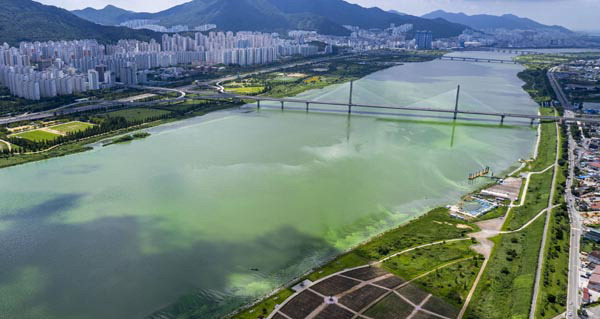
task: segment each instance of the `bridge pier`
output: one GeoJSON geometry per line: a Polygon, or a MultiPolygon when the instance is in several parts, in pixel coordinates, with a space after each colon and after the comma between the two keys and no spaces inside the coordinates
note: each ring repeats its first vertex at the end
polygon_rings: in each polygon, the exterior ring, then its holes
{"type": "Polygon", "coordinates": [[[530,124],[531,125],[535,124],[534,123],[535,118],[532,118],[530,124]]]}
{"type": "Polygon", "coordinates": [[[505,115],[501,115],[501,120],[500,124],[502,125],[504,121],[505,117],[505,115]]]}
{"type": "Polygon", "coordinates": [[[309,109],[309,102],[306,102],[306,110],[308,113],[309,109]]]}
{"type": "Polygon", "coordinates": [[[284,101],[281,101],[281,110],[285,109],[284,108],[284,101]]]}
{"type": "Polygon", "coordinates": [[[260,100],[257,100],[257,108],[260,109],[260,100]]]}

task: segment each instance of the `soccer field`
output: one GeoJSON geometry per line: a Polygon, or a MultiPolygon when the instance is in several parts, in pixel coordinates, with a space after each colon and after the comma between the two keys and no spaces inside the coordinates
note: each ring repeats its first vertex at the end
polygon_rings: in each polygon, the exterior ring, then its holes
{"type": "Polygon", "coordinates": [[[82,122],[77,121],[73,121],[73,122],[66,123],[50,127],[50,129],[65,133],[69,133],[81,131],[93,126],[93,124],[82,122]]]}
{"type": "Polygon", "coordinates": [[[32,130],[34,131],[30,131],[16,134],[14,136],[38,142],[50,140],[53,140],[60,136],[60,135],[40,130],[32,130]]]}

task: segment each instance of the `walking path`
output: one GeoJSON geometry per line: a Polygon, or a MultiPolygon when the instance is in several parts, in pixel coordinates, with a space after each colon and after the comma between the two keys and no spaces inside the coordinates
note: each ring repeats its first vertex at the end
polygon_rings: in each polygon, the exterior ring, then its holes
{"type": "MultiPolygon", "coordinates": [[[[504,218],[476,223],[483,231],[468,235],[480,241],[480,245],[479,251],[477,246],[472,247],[477,251],[481,253],[486,257],[475,280],[459,314],[458,319],[462,319],[468,307],[476,289],[489,261],[494,244],[489,238],[493,237],[499,234],[506,234],[520,232],[529,226],[546,212],[546,219],[542,244],[538,260],[538,268],[536,274],[536,285],[534,289],[533,303],[530,314],[535,314],[535,303],[537,300],[537,293],[539,290],[539,278],[543,262],[543,253],[549,221],[551,215],[549,212],[558,205],[552,205],[556,183],[556,179],[558,167],[559,147],[560,143],[558,122],[555,124],[557,137],[555,162],[544,170],[539,172],[531,172],[527,173],[525,187],[519,204],[515,205],[511,202],[504,218]],[[544,173],[554,166],[553,182],[552,181],[548,207],[540,212],[530,220],[517,230],[509,231],[500,231],[503,222],[509,219],[512,208],[524,205],[526,198],[531,175],[544,173]]],[[[541,133],[541,124],[538,128],[538,139],[533,158],[537,158],[541,133]]]]}
{"type": "Polygon", "coordinates": [[[8,142],[0,139],[0,143],[4,143],[7,147],[9,152],[12,150],[12,146],[11,143],[8,142]]]}
{"type": "Polygon", "coordinates": [[[540,287],[541,275],[544,263],[544,254],[550,222],[552,209],[554,208],[553,203],[556,186],[556,181],[558,173],[558,163],[560,148],[560,129],[557,122],[555,123],[557,136],[556,145],[556,152],[553,176],[550,193],[548,201],[548,205],[541,245],[538,257],[538,266],[537,266],[532,302],[529,317],[531,319],[535,319],[538,298],[540,287]]]}

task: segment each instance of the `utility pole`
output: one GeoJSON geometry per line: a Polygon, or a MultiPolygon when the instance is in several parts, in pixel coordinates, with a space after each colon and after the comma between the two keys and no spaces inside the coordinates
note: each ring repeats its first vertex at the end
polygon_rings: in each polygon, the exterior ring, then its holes
{"type": "Polygon", "coordinates": [[[459,99],[460,89],[460,85],[458,85],[457,90],[455,105],[454,114],[454,120],[458,119],[457,118],[458,107],[459,99]]]}

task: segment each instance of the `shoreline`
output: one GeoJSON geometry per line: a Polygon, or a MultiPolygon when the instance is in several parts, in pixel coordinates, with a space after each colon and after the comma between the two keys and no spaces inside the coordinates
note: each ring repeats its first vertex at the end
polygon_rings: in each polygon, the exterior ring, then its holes
{"type": "MultiPolygon", "coordinates": [[[[233,319],[237,316],[267,300],[284,290],[290,288],[305,278],[338,259],[353,252],[358,248],[380,238],[384,237],[389,233],[393,232],[415,221],[422,217],[432,213],[440,209],[446,209],[446,206],[438,206],[427,210],[420,214],[418,213],[400,224],[369,237],[347,249],[326,259],[326,260],[279,286],[269,293],[259,298],[222,317],[224,319],[233,319]]],[[[540,143],[541,129],[541,125],[538,123],[538,132],[537,141],[534,145],[531,159],[536,159],[532,156],[537,156],[540,143]]],[[[517,169],[510,173],[501,174],[505,178],[510,176],[524,168],[526,162],[517,161],[516,163],[521,163],[517,169]]],[[[482,189],[478,188],[463,194],[460,198],[474,194],[482,189]]],[[[369,265],[371,263],[355,267],[356,268],[361,268],[369,265]]],[[[270,318],[271,313],[265,318],[270,318]]],[[[477,218],[472,219],[476,220],[477,218]]],[[[464,238],[468,239],[469,237],[464,238]]]]}

